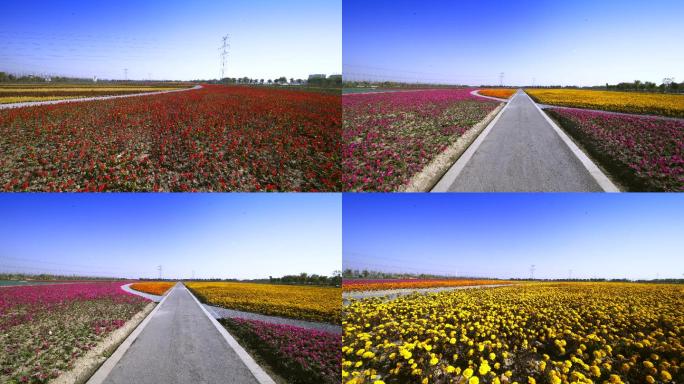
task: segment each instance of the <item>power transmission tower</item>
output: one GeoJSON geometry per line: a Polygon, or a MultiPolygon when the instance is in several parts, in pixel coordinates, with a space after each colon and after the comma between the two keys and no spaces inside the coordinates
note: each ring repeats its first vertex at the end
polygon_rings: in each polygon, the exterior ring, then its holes
{"type": "Polygon", "coordinates": [[[530,280],[534,280],[535,265],[531,265],[530,270],[530,280]]]}
{"type": "Polygon", "coordinates": [[[125,76],[125,80],[127,81],[128,79],[127,74],[128,70],[126,67],[124,70],[125,76]]]}
{"type": "Polygon", "coordinates": [[[229,40],[229,36],[228,34],[222,37],[222,45],[219,49],[221,50],[220,58],[221,56],[221,68],[219,81],[223,79],[225,75],[226,60],[227,60],[228,55],[228,51],[230,47],[229,40]]]}
{"type": "Polygon", "coordinates": [[[503,86],[504,72],[502,72],[499,74],[500,86],[503,86]]]}
{"type": "Polygon", "coordinates": [[[163,279],[162,278],[162,265],[158,265],[157,268],[157,269],[159,272],[159,280],[163,279]]]}

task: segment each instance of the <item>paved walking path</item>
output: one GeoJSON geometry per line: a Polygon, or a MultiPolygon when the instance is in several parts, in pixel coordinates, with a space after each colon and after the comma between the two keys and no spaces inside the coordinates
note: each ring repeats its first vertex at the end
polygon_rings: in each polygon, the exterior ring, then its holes
{"type": "Polygon", "coordinates": [[[203,88],[200,84],[194,87],[154,92],[147,92],[123,95],[105,96],[88,97],[68,99],[33,102],[24,102],[16,103],[0,104],[0,109],[18,108],[45,105],[49,105],[67,103],[83,102],[88,101],[104,100],[131,97],[148,96],[168,93],[181,92],[203,88]]]}
{"type": "Polygon", "coordinates": [[[211,383],[234,383],[257,384],[259,383],[233,348],[229,345],[184,285],[178,284],[168,294],[142,331],[114,367],[105,379],[104,383],[138,384],[211,383]]]}
{"type": "Polygon", "coordinates": [[[424,288],[406,289],[379,290],[373,291],[361,291],[343,292],[343,300],[345,304],[348,304],[350,300],[355,299],[359,300],[369,298],[380,298],[386,301],[395,299],[399,297],[414,294],[422,294],[437,293],[447,291],[481,288],[493,288],[513,285],[511,284],[492,284],[490,285],[479,285],[467,286],[445,287],[424,288]]]}
{"type": "Polygon", "coordinates": [[[590,159],[558,128],[553,126],[550,121],[524,91],[518,91],[503,110],[432,190],[437,192],[456,191],[470,192],[521,191],[558,191],[562,192],[585,191],[619,191],[590,159]]]}
{"type": "Polygon", "coordinates": [[[130,284],[123,285],[122,284],[121,289],[129,293],[144,297],[154,302],[160,302],[163,298],[164,296],[159,295],[155,295],[139,291],[133,289],[131,286],[133,283],[130,284]]]}

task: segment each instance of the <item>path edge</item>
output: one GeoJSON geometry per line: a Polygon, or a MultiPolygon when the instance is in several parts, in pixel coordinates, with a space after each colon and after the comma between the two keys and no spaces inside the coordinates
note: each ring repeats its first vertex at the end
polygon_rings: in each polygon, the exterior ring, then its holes
{"type": "Polygon", "coordinates": [[[400,192],[428,192],[437,185],[444,176],[468,149],[478,138],[486,128],[491,121],[496,120],[505,107],[506,102],[499,105],[482,120],[472,127],[464,134],[427,164],[420,172],[411,177],[409,183],[398,190],[400,192]]]}
{"type": "Polygon", "coordinates": [[[544,117],[561,139],[578,159],[593,178],[603,190],[604,192],[613,193],[617,193],[621,192],[620,190],[607,176],[579,147],[556,123],[556,122],[547,115],[540,107],[526,92],[522,91],[523,94],[530,99],[539,113],[544,117]]]}
{"type": "Polygon", "coordinates": [[[86,382],[86,384],[101,384],[106,379],[113,369],[150,321],[152,317],[159,309],[164,302],[169,296],[170,291],[177,288],[174,286],[166,292],[163,298],[155,307],[119,346],[115,351],[95,372],[86,382]]]}
{"type": "Polygon", "coordinates": [[[182,285],[190,294],[196,303],[226,341],[230,347],[234,350],[240,359],[245,365],[260,384],[276,384],[274,380],[266,373],[236,340],[207,310],[199,301],[192,292],[192,291],[183,284],[182,285]]]}
{"type": "Polygon", "coordinates": [[[448,192],[451,185],[453,185],[455,181],[490,132],[503,114],[509,106],[514,96],[508,100],[500,110],[494,119],[492,119],[486,127],[475,139],[450,167],[443,175],[430,191],[431,192],[448,192]]]}
{"type": "Polygon", "coordinates": [[[87,102],[89,101],[108,100],[129,97],[138,97],[156,95],[171,93],[182,92],[204,88],[199,84],[192,87],[179,89],[154,92],[147,92],[131,94],[121,95],[100,96],[68,99],[44,101],[0,104],[0,110],[5,109],[27,108],[36,106],[55,105],[69,103],[87,102]]]}

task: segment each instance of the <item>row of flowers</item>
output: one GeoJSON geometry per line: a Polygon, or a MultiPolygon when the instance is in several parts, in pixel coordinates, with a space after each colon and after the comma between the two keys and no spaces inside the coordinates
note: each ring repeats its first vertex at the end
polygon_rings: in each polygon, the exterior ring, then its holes
{"type": "Polygon", "coordinates": [[[345,279],[343,282],[343,291],[366,291],[381,290],[404,289],[436,288],[441,287],[453,287],[470,286],[493,285],[504,284],[508,281],[487,279],[459,279],[456,278],[452,279],[345,279]]]}
{"type": "Polygon", "coordinates": [[[659,115],[674,117],[684,117],[684,95],[651,93],[606,91],[575,89],[524,89],[538,103],[561,106],[583,108],[627,113],[659,115]]]}
{"type": "Polygon", "coordinates": [[[395,191],[408,184],[411,178],[473,126],[482,120],[497,107],[498,103],[469,94],[471,89],[443,89],[351,95],[342,96],[343,111],[342,156],[342,186],[345,191],[395,191]]]}
{"type": "Polygon", "coordinates": [[[149,302],[145,299],[125,292],[119,288],[126,282],[95,282],[91,283],[70,283],[0,288],[0,333],[0,383],[45,383],[71,368],[74,361],[96,345],[114,330],[121,327],[149,302]]]}
{"type": "Polygon", "coordinates": [[[340,159],[341,113],[340,96],[311,92],[206,85],[203,89],[141,97],[0,110],[0,188],[6,191],[328,191],[340,189],[340,159]]]}
{"type": "Polygon", "coordinates": [[[303,320],[340,324],[342,300],[341,289],[332,287],[283,285],[251,283],[225,282],[190,282],[185,284],[202,302],[226,308],[303,320]]]}
{"type": "Polygon", "coordinates": [[[684,191],[684,120],[623,115],[600,112],[556,108],[548,110],[550,115],[557,120],[566,131],[584,146],[591,155],[595,158],[617,178],[630,189],[636,191],[684,191]]]}
{"type": "Polygon", "coordinates": [[[160,296],[165,294],[169,289],[176,284],[173,282],[144,282],[140,283],[135,283],[131,284],[130,288],[134,289],[134,290],[154,295],[160,296]]]}
{"type": "Polygon", "coordinates": [[[682,288],[677,285],[622,283],[578,283],[544,284],[539,283],[499,288],[453,291],[446,293],[408,296],[388,302],[375,299],[354,302],[345,307],[342,374],[344,383],[516,383],[668,383],[683,382],[684,319],[681,315],[684,299],[682,288]]]}
{"type": "Polygon", "coordinates": [[[341,336],[331,333],[278,324],[273,324],[255,320],[237,319],[224,319],[220,322],[244,344],[272,366],[275,370],[289,382],[294,384],[319,383],[335,384],[340,383],[341,343],[341,336]]]}

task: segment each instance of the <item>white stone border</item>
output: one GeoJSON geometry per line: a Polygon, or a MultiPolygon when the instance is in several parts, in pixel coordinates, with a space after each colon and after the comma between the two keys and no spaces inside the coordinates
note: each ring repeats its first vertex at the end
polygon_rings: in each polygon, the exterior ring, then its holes
{"type": "Polygon", "coordinates": [[[571,151],[580,161],[585,168],[604,191],[605,192],[616,193],[621,191],[600,169],[572,140],[547,114],[543,112],[539,105],[528,95],[523,91],[521,91],[534,105],[538,111],[546,120],[550,124],[554,130],[571,151]]]}
{"type": "Polygon", "coordinates": [[[182,287],[188,291],[197,304],[202,310],[219,332],[249,370],[260,384],[276,384],[274,380],[264,371],[244,349],[212,315],[207,310],[187,287],[181,283],[182,287]]]}
{"type": "Polygon", "coordinates": [[[100,367],[86,383],[87,384],[102,384],[106,378],[137,338],[150,321],[153,316],[159,309],[164,302],[169,296],[170,292],[179,285],[176,285],[170,289],[161,301],[157,305],[129,336],[124,341],[116,350],[100,367]]]}
{"type": "Polygon", "coordinates": [[[432,189],[430,192],[449,192],[449,187],[453,184],[482,143],[508,107],[512,98],[517,96],[517,94],[507,101],[505,105],[483,131],[445,174],[440,180],[432,189]]]}

